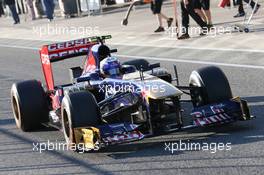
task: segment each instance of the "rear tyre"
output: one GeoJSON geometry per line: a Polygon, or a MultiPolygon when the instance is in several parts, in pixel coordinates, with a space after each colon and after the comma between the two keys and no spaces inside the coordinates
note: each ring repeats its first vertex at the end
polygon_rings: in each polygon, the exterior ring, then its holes
{"type": "Polygon", "coordinates": [[[73,144],[76,144],[74,132],[74,128],[83,127],[98,126],[101,122],[101,114],[95,98],[90,92],[81,91],[81,92],[72,93],[68,95],[65,96],[62,101],[62,105],[61,109],[62,115],[62,126],[65,139],[69,147],[73,144]]]}
{"type": "Polygon", "coordinates": [[[122,64],[123,65],[132,65],[136,67],[138,69],[136,70],[141,70],[142,67],[143,71],[145,71],[149,70],[149,62],[147,60],[143,59],[134,59],[136,60],[127,61],[122,64]]]}
{"type": "Polygon", "coordinates": [[[30,81],[26,81],[13,84],[11,90],[11,103],[13,112],[17,127],[22,130],[25,131],[31,131],[36,130],[41,128],[41,123],[49,121],[48,120],[48,116],[49,112],[47,99],[44,92],[43,88],[39,82],[35,80],[28,80],[30,81]]]}
{"type": "Polygon", "coordinates": [[[205,67],[192,72],[189,81],[190,86],[193,87],[200,87],[200,90],[196,89],[191,90],[191,98],[194,106],[197,107],[213,103],[215,103],[230,99],[232,98],[232,92],[227,78],[221,69],[217,67],[213,66],[208,66],[210,67],[205,67]]]}

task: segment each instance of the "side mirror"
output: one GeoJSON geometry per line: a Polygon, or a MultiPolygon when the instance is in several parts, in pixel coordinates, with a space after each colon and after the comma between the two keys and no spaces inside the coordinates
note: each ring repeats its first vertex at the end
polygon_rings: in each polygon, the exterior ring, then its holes
{"type": "Polygon", "coordinates": [[[160,67],[160,63],[153,63],[155,64],[150,64],[149,67],[151,70],[155,68],[159,68],[160,67]]]}
{"type": "Polygon", "coordinates": [[[76,78],[80,77],[82,74],[83,69],[80,67],[73,67],[69,69],[69,74],[71,82],[72,83],[74,83],[76,78]]]}
{"type": "Polygon", "coordinates": [[[111,48],[110,53],[115,53],[119,51],[116,49],[112,49],[111,48]]]}

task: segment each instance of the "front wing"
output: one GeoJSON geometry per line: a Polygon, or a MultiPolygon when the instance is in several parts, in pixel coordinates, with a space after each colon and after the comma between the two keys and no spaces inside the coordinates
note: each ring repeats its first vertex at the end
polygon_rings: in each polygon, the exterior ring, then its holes
{"type": "Polygon", "coordinates": [[[207,126],[220,124],[229,123],[239,120],[242,121],[249,120],[254,117],[250,115],[250,112],[246,101],[238,97],[237,97],[230,100],[224,101],[220,103],[207,105],[193,109],[191,115],[193,118],[193,125],[198,126],[207,126]]]}
{"type": "MultiPolygon", "coordinates": [[[[146,136],[139,131],[139,125],[134,124],[130,123],[121,123],[117,124],[107,124],[94,127],[80,128],[74,128],[75,135],[75,139],[76,143],[84,143],[84,149],[88,151],[91,150],[97,150],[101,148],[109,145],[118,144],[140,140],[146,136]]],[[[176,131],[197,127],[204,127],[208,126],[217,125],[234,122],[239,120],[244,121],[249,120],[255,117],[250,115],[250,112],[246,101],[241,99],[238,97],[230,100],[225,101],[218,103],[207,105],[196,108],[194,108],[191,114],[193,120],[193,124],[188,126],[184,126],[179,129],[175,130],[176,131]]]]}

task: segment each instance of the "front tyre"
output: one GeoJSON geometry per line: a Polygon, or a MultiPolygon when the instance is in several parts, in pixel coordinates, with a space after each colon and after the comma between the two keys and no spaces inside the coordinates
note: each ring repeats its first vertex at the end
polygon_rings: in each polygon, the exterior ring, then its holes
{"type": "Polygon", "coordinates": [[[95,127],[101,123],[101,114],[95,98],[90,92],[82,91],[81,92],[77,92],[69,94],[64,97],[62,101],[61,113],[62,119],[62,125],[64,136],[68,146],[70,146],[77,143],[76,142],[74,132],[74,128],[84,127],[82,128],[93,126],[95,127]]]}
{"type": "Polygon", "coordinates": [[[194,107],[197,107],[213,103],[217,103],[222,101],[227,100],[232,98],[232,92],[227,78],[221,69],[217,67],[213,66],[209,66],[197,70],[192,72],[190,76],[189,83],[190,87],[200,87],[200,89],[195,89],[195,88],[191,90],[191,97],[194,107]]]}

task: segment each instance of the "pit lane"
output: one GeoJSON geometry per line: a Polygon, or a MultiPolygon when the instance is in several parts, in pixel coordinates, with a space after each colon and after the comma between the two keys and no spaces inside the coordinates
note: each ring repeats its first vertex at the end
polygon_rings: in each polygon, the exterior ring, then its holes
{"type": "MultiPolygon", "coordinates": [[[[250,174],[253,172],[260,175],[264,166],[264,155],[263,148],[264,142],[263,129],[264,85],[263,69],[250,68],[244,67],[234,67],[226,65],[220,65],[226,74],[230,82],[234,95],[241,96],[248,100],[250,105],[252,114],[258,118],[248,122],[241,122],[216,128],[190,130],[147,139],[142,141],[108,148],[96,153],[77,154],[72,152],[62,151],[46,151],[42,153],[33,150],[32,143],[52,141],[63,141],[63,135],[59,131],[46,129],[30,133],[24,133],[16,129],[12,114],[10,107],[9,92],[12,83],[18,81],[29,79],[39,79],[43,81],[43,76],[41,71],[41,67],[37,51],[33,49],[0,47],[0,134],[0,174],[114,174],[217,174],[250,174]],[[213,154],[209,151],[179,151],[172,153],[164,150],[164,142],[177,142],[182,139],[185,140],[189,139],[196,142],[204,142],[211,143],[215,142],[232,143],[232,150],[228,151],[219,151],[213,154]]],[[[189,54],[182,58],[181,54],[182,50],[177,50],[169,53],[164,50],[163,53],[158,49],[154,48],[150,48],[149,52],[144,52],[145,48],[142,47],[142,52],[125,47],[121,47],[119,54],[124,56],[119,59],[124,60],[132,59],[123,55],[135,55],[147,57],[154,57],[158,55],[166,55],[166,58],[197,60],[206,59],[202,61],[213,62],[231,63],[228,55],[231,55],[228,51],[206,52],[202,52],[195,50],[189,50],[189,54]]],[[[54,71],[57,83],[68,82],[68,70],[62,71],[65,67],[78,65],[82,60],[77,58],[54,65],[54,71]]],[[[187,63],[175,62],[177,65],[181,84],[187,84],[189,76],[192,70],[202,67],[207,65],[200,63],[187,63]]],[[[259,57],[263,57],[263,53],[250,53],[250,59],[244,60],[245,64],[256,65],[260,65],[255,60],[260,61],[259,57]]],[[[168,69],[173,74],[172,61],[160,61],[162,66],[168,69]]],[[[232,64],[241,63],[239,53],[232,53],[232,64]]],[[[150,59],[149,62],[157,62],[157,60],[150,59]]]]}

